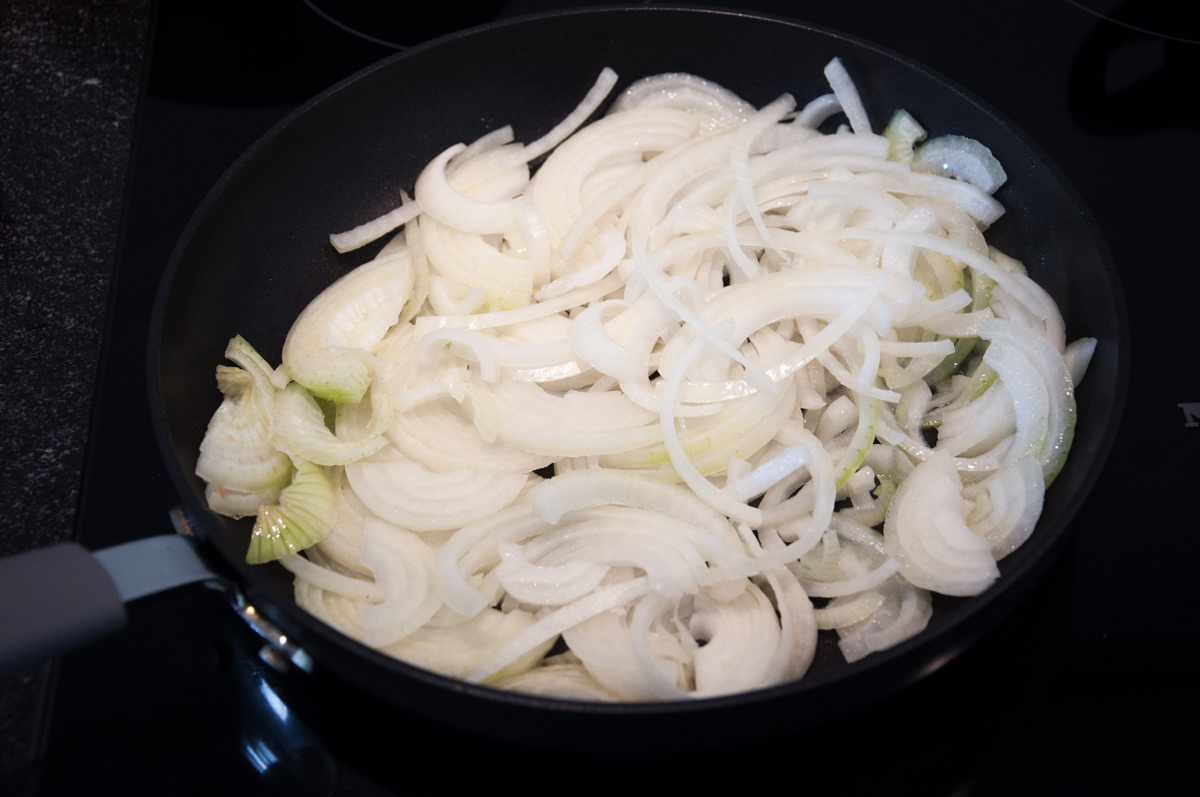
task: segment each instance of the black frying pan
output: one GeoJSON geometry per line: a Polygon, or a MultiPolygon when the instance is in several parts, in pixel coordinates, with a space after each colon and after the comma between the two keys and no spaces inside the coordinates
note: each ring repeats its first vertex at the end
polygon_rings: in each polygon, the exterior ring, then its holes
{"type": "Polygon", "coordinates": [[[318,678],[326,668],[409,710],[485,734],[542,744],[636,749],[648,741],[686,744],[702,731],[706,742],[822,721],[910,683],[951,658],[990,628],[1034,584],[1053,558],[1101,468],[1120,416],[1127,367],[1124,305],[1104,240],[1074,192],[1035,146],[996,113],[943,79],[893,54],[847,37],[795,23],[724,12],[641,7],[558,13],[488,26],[448,37],[383,61],[313,99],[265,136],[226,174],[199,208],[175,249],[155,310],[150,345],[150,387],[158,437],[190,525],[217,570],[238,584],[246,598],[313,658],[318,678]],[[1078,393],[1080,420],[1071,459],[1048,493],[1039,528],[1025,546],[1002,562],[1002,580],[984,595],[967,600],[935,598],[935,616],[923,635],[849,666],[832,640],[823,638],[810,673],[799,682],[749,694],[669,704],[587,704],[527,697],[454,681],[398,662],[341,635],[295,607],[289,574],[279,566],[249,567],[243,561],[251,524],[214,516],[203,504],[203,484],[193,475],[199,443],[219,398],[212,375],[230,336],[241,333],[275,364],[291,320],[325,285],[377,252],[377,246],[349,256],[335,254],[326,237],[391,209],[425,163],[447,146],[511,122],[520,140],[535,140],[575,105],[603,66],[612,66],[627,82],[660,71],[687,71],[718,81],[758,106],[789,90],[801,103],[828,90],[821,70],[834,55],[842,58],[858,85],[877,130],[897,107],[909,110],[932,132],[965,134],[983,140],[1006,167],[1010,181],[997,195],[1009,210],[988,236],[995,245],[1022,260],[1059,303],[1071,338],[1090,334],[1101,341],[1088,375],[1078,393]]]}

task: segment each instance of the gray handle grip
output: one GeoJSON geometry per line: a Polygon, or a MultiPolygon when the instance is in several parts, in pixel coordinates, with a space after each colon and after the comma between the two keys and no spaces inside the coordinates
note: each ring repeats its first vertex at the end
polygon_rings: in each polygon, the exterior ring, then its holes
{"type": "Polygon", "coordinates": [[[0,673],[8,672],[81,645],[118,629],[125,624],[126,614],[123,602],[113,581],[104,567],[88,550],[75,543],[66,543],[28,552],[0,560],[0,673]]]}
{"type": "Polygon", "coordinates": [[[124,602],[193,582],[218,580],[198,554],[190,539],[177,535],[160,535],[135,540],[92,553],[76,543],[66,543],[0,560],[0,674],[77,647],[122,627],[126,620],[124,602]]]}

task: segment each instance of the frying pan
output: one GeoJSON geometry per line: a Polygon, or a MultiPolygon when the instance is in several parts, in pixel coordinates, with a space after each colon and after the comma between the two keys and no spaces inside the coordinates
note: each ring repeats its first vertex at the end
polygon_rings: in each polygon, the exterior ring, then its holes
{"type": "MultiPolygon", "coordinates": [[[[341,678],[363,685],[389,703],[459,728],[531,744],[633,750],[648,744],[713,742],[821,722],[896,690],[935,670],[992,627],[1036,582],[1060,548],[1108,453],[1123,403],[1128,347],[1123,299],[1104,239],[1074,191],[1031,141],[989,107],[941,77],[893,53],[840,34],[789,21],[714,10],[637,7],[566,11],[499,23],[446,37],[382,61],[312,99],[262,138],[218,182],[188,224],[168,265],[154,311],[149,352],[149,382],[156,433],[182,505],[180,524],[199,544],[170,542],[172,561],[183,561],[178,581],[218,579],[284,638],[293,661],[314,666],[297,678],[341,678]],[[624,85],[640,76],[667,71],[693,72],[727,86],[757,106],[787,91],[802,101],[828,91],[821,70],[836,55],[855,79],[876,130],[899,108],[906,108],[935,134],[963,134],[983,140],[1006,167],[1010,180],[997,195],[1009,210],[988,234],[992,244],[1021,260],[1058,303],[1071,337],[1098,337],[1098,351],[1077,396],[1080,418],[1070,460],[1048,492],[1040,525],[1027,543],[1001,563],[1002,579],[984,595],[968,599],[935,598],[933,618],[924,634],[853,664],[844,663],[833,639],[822,636],[810,673],[798,682],[745,694],[685,702],[600,704],[536,698],[463,683],[404,664],[347,638],[295,607],[290,574],[278,566],[250,567],[243,562],[251,524],[214,515],[204,506],[203,485],[194,473],[200,440],[220,397],[212,377],[229,337],[241,333],[271,362],[279,362],[283,340],[293,318],[327,284],[376,253],[379,244],[350,255],[337,255],[326,237],[393,208],[423,165],[444,148],[511,122],[519,140],[535,140],[575,105],[604,65],[616,69],[624,85]]],[[[116,553],[100,552],[106,569],[117,572],[118,592],[134,596],[175,582],[167,575],[130,588],[124,584],[160,569],[144,551],[122,566],[116,553]]],[[[71,553],[77,573],[88,569],[71,553]]]]}

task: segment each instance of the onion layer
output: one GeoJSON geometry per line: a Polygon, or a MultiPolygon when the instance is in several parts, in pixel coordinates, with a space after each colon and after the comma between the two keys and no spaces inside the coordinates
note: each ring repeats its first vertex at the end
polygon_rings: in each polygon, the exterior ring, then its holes
{"type": "Polygon", "coordinates": [[[1045,489],[1062,467],[1075,427],[1074,391],[1096,342],[1067,343],[1059,309],[1020,264],[989,246],[983,231],[1002,219],[1003,170],[981,143],[956,136],[933,137],[904,110],[878,136],[846,66],[836,59],[824,70],[831,90],[801,107],[786,92],[760,109],[701,77],[671,73],[635,82],[602,118],[582,127],[617,81],[607,69],[563,121],[526,146],[506,127],[446,149],[426,166],[401,210],[334,238],[348,247],[400,226],[378,257],[328,288],[296,321],[275,371],[236,338],[218,378],[225,400],[214,417],[199,465],[216,511],[259,515],[250,553],[254,561],[279,557],[296,576],[297,603],[351,636],[399,658],[455,677],[569,699],[680,700],[757,689],[803,677],[813,659],[819,630],[836,635],[844,658],[852,662],[923,632],[932,614],[932,594],[976,596],[999,578],[998,562],[1034,533],[1045,489]]]}

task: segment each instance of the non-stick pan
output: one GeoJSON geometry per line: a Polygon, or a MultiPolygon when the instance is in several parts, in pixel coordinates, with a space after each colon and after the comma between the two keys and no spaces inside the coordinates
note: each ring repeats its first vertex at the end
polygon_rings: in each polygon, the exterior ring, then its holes
{"type": "MultiPolygon", "coordinates": [[[[891,692],[927,674],[986,632],[1036,582],[1058,550],[1101,469],[1120,417],[1127,367],[1125,314],[1118,281],[1102,236],[1078,196],[1032,142],[983,102],[913,62],[851,37],[787,21],[719,11],[636,7],[561,12],[494,24],[444,38],[380,62],[313,99],[264,136],[226,173],[197,210],[173,254],[156,305],[149,349],[149,386],[161,448],[181,497],[181,527],[194,535],[206,566],[184,578],[216,573],[285,638],[287,653],[313,671],[296,678],[340,677],[363,685],[390,703],[456,727],[542,745],[633,749],[649,741],[706,742],[819,722],[891,692]],[[290,321],[324,286],[376,253],[378,245],[350,255],[337,255],[327,237],[392,209],[424,164],[445,147],[511,123],[519,140],[537,139],[573,107],[605,65],[616,69],[623,82],[665,71],[687,71],[717,81],[759,106],[788,91],[802,101],[829,91],[821,70],[834,55],[841,58],[857,83],[876,130],[900,107],[910,111],[931,131],[969,135],[985,142],[1008,170],[1009,180],[997,195],[1009,210],[988,234],[994,245],[1021,260],[1060,305],[1071,337],[1094,336],[1100,343],[1086,379],[1078,390],[1079,420],[1071,458],[1049,491],[1037,530],[1024,546],[1001,563],[1002,579],[981,597],[935,600],[934,618],[921,636],[852,664],[844,663],[833,639],[822,638],[811,672],[798,682],[752,693],[685,702],[645,704],[581,703],[523,696],[443,678],[368,649],[300,611],[293,601],[290,574],[278,566],[251,567],[243,562],[251,525],[209,513],[195,467],[200,440],[219,398],[213,375],[229,337],[241,333],[270,361],[277,362],[290,321]]],[[[158,568],[144,560],[125,566],[126,573],[158,568]]]]}

